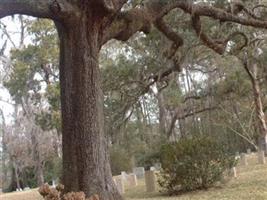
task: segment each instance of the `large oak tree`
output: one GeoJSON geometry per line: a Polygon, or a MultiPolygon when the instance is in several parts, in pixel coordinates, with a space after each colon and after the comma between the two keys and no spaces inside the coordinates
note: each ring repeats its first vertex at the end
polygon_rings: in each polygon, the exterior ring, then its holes
{"type": "Polygon", "coordinates": [[[103,105],[103,95],[101,89],[101,85],[99,65],[99,53],[102,46],[111,39],[126,41],[135,33],[141,31],[148,34],[153,25],[173,42],[168,55],[172,57],[177,49],[183,44],[183,40],[163,19],[171,10],[178,8],[175,12],[186,12],[192,19],[192,26],[204,44],[220,54],[224,53],[228,42],[237,34],[232,34],[228,37],[219,40],[215,40],[208,36],[202,29],[201,17],[205,16],[217,20],[234,22],[239,24],[261,28],[267,28],[267,22],[251,11],[238,1],[227,10],[216,8],[209,4],[199,3],[187,0],[149,0],[130,9],[126,9],[122,7],[132,1],[125,0],[0,0],[0,18],[16,14],[23,14],[41,18],[49,18],[55,22],[60,37],[60,78],[62,113],[63,125],[62,129],[63,135],[63,181],[66,191],[84,191],[86,195],[99,194],[102,200],[117,200],[122,199],[113,182],[108,157],[106,140],[104,132],[103,105]]]}

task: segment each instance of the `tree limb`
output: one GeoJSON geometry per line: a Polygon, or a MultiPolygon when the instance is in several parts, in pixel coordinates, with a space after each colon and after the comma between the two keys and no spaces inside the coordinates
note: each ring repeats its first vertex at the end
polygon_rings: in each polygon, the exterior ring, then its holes
{"type": "Polygon", "coordinates": [[[196,32],[196,33],[201,40],[202,40],[205,45],[212,49],[219,54],[223,54],[225,51],[225,47],[226,49],[227,42],[223,41],[224,42],[219,42],[210,38],[207,34],[206,35],[202,29],[201,20],[200,21],[200,16],[194,14],[192,17],[192,25],[196,32]]]}
{"type": "MultiPolygon", "coordinates": [[[[199,22],[199,17],[204,16],[209,17],[218,20],[227,21],[237,23],[243,25],[267,29],[267,21],[256,19],[250,16],[248,17],[243,17],[219,8],[216,8],[206,4],[195,4],[191,1],[185,0],[150,0],[142,7],[134,8],[130,10],[125,12],[121,12],[113,22],[104,32],[103,43],[107,42],[108,40],[113,38],[124,41],[128,39],[134,34],[139,31],[147,31],[150,26],[170,12],[172,10],[176,8],[180,8],[180,9],[194,17],[195,17],[195,25],[197,26],[199,22]]],[[[214,46],[210,38],[206,38],[209,45],[209,47],[213,47],[217,52],[221,53],[223,49],[223,46],[218,44],[214,46]]],[[[202,35],[203,38],[205,35],[202,35]]]]}
{"type": "Polygon", "coordinates": [[[219,108],[216,106],[212,106],[214,107],[201,108],[203,109],[195,110],[194,112],[190,111],[185,114],[181,115],[180,112],[180,110],[178,109],[175,114],[171,121],[170,127],[167,133],[167,136],[170,137],[173,130],[175,126],[175,124],[177,120],[186,119],[188,117],[208,111],[211,111],[219,108]]]}
{"type": "Polygon", "coordinates": [[[35,17],[44,18],[54,19],[56,20],[60,19],[64,16],[66,17],[67,14],[73,13],[73,6],[66,1],[64,0],[0,0],[0,18],[2,18],[10,15],[19,14],[27,15],[35,17]]]}

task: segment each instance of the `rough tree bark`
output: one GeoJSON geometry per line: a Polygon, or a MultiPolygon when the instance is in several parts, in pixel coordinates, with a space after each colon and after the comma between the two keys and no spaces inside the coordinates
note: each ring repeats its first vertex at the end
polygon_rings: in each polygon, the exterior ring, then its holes
{"type": "Polygon", "coordinates": [[[108,158],[106,141],[104,133],[103,106],[103,101],[101,87],[101,82],[98,59],[101,46],[112,38],[124,41],[128,40],[133,34],[139,31],[149,33],[152,23],[173,42],[172,49],[173,53],[183,44],[182,38],[167,25],[162,18],[172,10],[178,8],[192,16],[193,26],[203,43],[217,52],[222,54],[225,44],[231,39],[227,38],[219,42],[209,37],[201,30],[201,22],[200,17],[205,16],[224,21],[229,21],[245,25],[267,29],[267,21],[262,20],[255,17],[247,16],[241,16],[226,11],[203,4],[193,4],[192,1],[184,0],[147,0],[145,5],[141,5],[127,11],[121,11],[122,7],[128,0],[45,0],[0,0],[0,18],[11,15],[18,14],[30,15],[35,17],[52,19],[56,23],[60,38],[60,76],[62,109],[63,127],[62,131],[63,139],[63,183],[66,187],[66,192],[71,191],[84,191],[88,197],[93,194],[99,194],[101,200],[118,200],[122,199],[113,183],[108,158]]]}
{"type": "Polygon", "coordinates": [[[87,196],[95,194],[99,194],[101,199],[118,200],[122,198],[117,191],[112,178],[109,162],[106,142],[104,132],[103,103],[103,96],[101,88],[101,81],[98,58],[101,45],[99,42],[101,23],[90,13],[86,12],[76,19],[70,24],[63,26],[57,23],[57,27],[60,38],[60,47],[61,51],[60,58],[60,74],[62,113],[63,131],[63,182],[67,191],[84,191],[87,196]]]}

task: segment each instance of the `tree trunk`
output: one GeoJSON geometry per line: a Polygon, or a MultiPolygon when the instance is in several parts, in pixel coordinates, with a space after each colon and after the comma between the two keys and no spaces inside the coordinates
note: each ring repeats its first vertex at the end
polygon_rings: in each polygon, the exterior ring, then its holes
{"type": "Polygon", "coordinates": [[[253,70],[254,78],[252,81],[253,90],[255,106],[256,106],[256,112],[259,125],[260,134],[259,141],[259,149],[264,150],[265,154],[267,154],[267,127],[265,119],[265,115],[263,111],[263,108],[261,96],[261,92],[259,82],[257,79],[257,65],[255,64],[253,64],[253,70]]]}
{"type": "Polygon", "coordinates": [[[67,25],[56,24],[59,33],[60,41],[60,78],[61,94],[62,116],[63,166],[63,183],[65,186],[65,192],[76,191],[83,191],[87,197],[95,194],[99,195],[101,200],[118,200],[122,199],[113,181],[109,161],[107,142],[104,132],[103,99],[99,65],[99,53],[101,46],[100,42],[101,32],[101,28],[96,18],[85,13],[67,25]]]}
{"type": "Polygon", "coordinates": [[[31,144],[33,148],[33,159],[35,164],[35,168],[37,183],[38,186],[40,186],[44,184],[44,177],[42,161],[40,155],[39,145],[37,135],[38,137],[39,131],[40,131],[38,127],[35,127],[35,125],[33,125],[34,127],[32,128],[31,135],[31,144]]]}
{"type": "Polygon", "coordinates": [[[12,163],[13,162],[14,171],[15,173],[16,183],[17,189],[21,189],[19,177],[18,172],[18,168],[16,163],[13,159],[12,163]]]}
{"type": "Polygon", "coordinates": [[[157,94],[158,103],[159,111],[159,129],[161,134],[165,136],[166,136],[166,131],[167,133],[166,127],[167,125],[166,121],[167,123],[166,114],[166,110],[164,104],[164,96],[161,91],[157,94]]]}
{"type": "Polygon", "coordinates": [[[264,151],[266,156],[267,154],[267,127],[265,119],[265,115],[263,109],[262,101],[261,96],[261,92],[259,82],[257,78],[258,77],[257,68],[257,64],[253,63],[255,64],[252,64],[252,72],[249,70],[247,65],[244,65],[245,68],[250,78],[252,85],[253,89],[254,101],[256,108],[256,115],[258,123],[260,134],[258,141],[259,145],[259,149],[264,151]]]}
{"type": "Polygon", "coordinates": [[[8,162],[7,156],[7,152],[6,135],[6,127],[5,118],[2,109],[0,109],[0,113],[2,120],[2,127],[1,125],[2,132],[2,136],[1,140],[2,146],[2,158],[1,156],[2,162],[2,174],[1,178],[2,182],[2,187],[3,189],[7,189],[8,185],[7,186],[8,178],[8,171],[7,160],[8,162]]]}

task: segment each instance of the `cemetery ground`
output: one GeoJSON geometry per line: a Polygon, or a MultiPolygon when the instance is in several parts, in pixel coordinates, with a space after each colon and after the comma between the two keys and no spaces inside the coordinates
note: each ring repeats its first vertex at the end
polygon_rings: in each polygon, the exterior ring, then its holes
{"type": "MultiPolygon", "coordinates": [[[[267,200],[267,164],[257,164],[257,156],[253,154],[248,156],[248,166],[237,166],[237,178],[233,178],[229,181],[224,184],[205,191],[198,191],[184,194],[177,196],[172,197],[164,196],[160,192],[148,193],[145,190],[145,184],[143,179],[138,179],[138,186],[130,188],[126,186],[126,192],[124,196],[126,200],[191,200],[267,200]]],[[[0,200],[42,200],[41,196],[38,193],[37,188],[29,191],[9,193],[0,195],[0,200]]]]}

